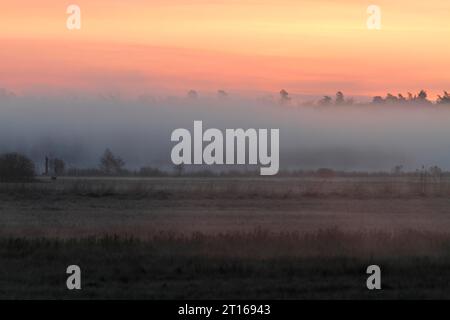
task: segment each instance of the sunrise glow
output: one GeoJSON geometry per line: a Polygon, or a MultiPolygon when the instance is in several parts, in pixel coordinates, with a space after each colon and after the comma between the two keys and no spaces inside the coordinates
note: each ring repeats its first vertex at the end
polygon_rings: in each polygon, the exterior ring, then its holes
{"type": "Polygon", "coordinates": [[[19,0],[0,4],[0,87],[17,92],[51,92],[66,90],[95,92],[116,91],[126,94],[183,94],[191,88],[204,92],[214,92],[219,89],[240,93],[263,92],[277,92],[282,88],[294,93],[318,95],[342,90],[349,94],[368,96],[378,94],[414,91],[424,88],[435,94],[449,88],[450,76],[448,72],[450,48],[447,44],[450,37],[450,4],[447,0],[411,1],[397,1],[377,0],[376,4],[382,9],[382,30],[368,30],[366,25],[368,1],[348,0],[337,3],[327,0],[306,1],[284,0],[206,1],[202,0],[142,1],[78,0],[74,1],[81,9],[82,29],[69,31],[66,27],[66,8],[70,3],[53,0],[34,2],[19,0]]]}

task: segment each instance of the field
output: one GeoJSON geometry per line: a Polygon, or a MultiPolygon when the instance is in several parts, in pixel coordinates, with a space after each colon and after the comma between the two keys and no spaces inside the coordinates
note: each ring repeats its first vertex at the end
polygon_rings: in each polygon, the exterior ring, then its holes
{"type": "Polygon", "coordinates": [[[178,299],[211,298],[241,299],[356,298],[450,298],[450,182],[445,179],[424,181],[415,176],[370,177],[300,178],[146,178],[59,178],[55,182],[41,177],[37,182],[24,184],[0,184],[0,298],[125,298],[178,299]],[[83,291],[69,291],[65,288],[66,266],[76,264],[82,268],[83,291]],[[371,264],[381,265],[383,291],[366,290],[366,267],[371,264]]]}

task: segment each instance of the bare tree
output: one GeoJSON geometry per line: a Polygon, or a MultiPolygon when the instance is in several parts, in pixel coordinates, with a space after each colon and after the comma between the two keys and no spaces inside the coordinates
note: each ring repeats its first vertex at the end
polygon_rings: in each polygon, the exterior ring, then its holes
{"type": "Polygon", "coordinates": [[[125,164],[125,163],[121,158],[116,156],[108,149],[106,149],[103,155],[100,160],[100,170],[109,175],[113,174],[117,174],[121,173],[125,164]]]}

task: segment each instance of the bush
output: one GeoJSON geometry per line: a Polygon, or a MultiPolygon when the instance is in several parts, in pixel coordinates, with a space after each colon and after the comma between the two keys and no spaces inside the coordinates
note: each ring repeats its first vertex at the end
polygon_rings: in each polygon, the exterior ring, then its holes
{"type": "Polygon", "coordinates": [[[8,153],[0,156],[0,181],[5,182],[28,181],[33,180],[35,174],[35,170],[34,163],[30,159],[25,156],[18,153],[8,153]]]}

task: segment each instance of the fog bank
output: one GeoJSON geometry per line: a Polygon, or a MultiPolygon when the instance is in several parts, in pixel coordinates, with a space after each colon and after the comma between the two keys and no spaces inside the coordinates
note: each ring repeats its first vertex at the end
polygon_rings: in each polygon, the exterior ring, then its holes
{"type": "Polygon", "coordinates": [[[422,166],[437,165],[450,171],[450,109],[443,106],[356,106],[303,107],[283,106],[266,99],[199,98],[195,99],[181,98],[122,100],[118,98],[90,97],[66,97],[62,98],[30,97],[0,97],[0,152],[22,152],[29,156],[42,168],[44,156],[48,155],[64,159],[69,167],[97,167],[99,158],[106,147],[125,160],[127,169],[136,169],[143,166],[152,166],[164,169],[171,168],[170,151],[174,144],[170,140],[171,131],[178,128],[193,129],[193,120],[202,120],[204,129],[211,128],[280,128],[280,169],[312,169],[327,167],[342,170],[388,170],[397,165],[404,165],[406,169],[413,170],[422,166]]]}

